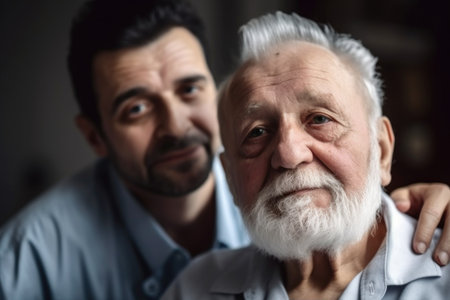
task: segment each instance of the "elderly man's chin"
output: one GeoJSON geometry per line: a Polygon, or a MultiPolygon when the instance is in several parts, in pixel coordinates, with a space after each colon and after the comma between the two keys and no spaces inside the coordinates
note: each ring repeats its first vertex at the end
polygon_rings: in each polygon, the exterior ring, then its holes
{"type": "Polygon", "coordinates": [[[347,194],[339,181],[329,173],[305,171],[291,172],[273,182],[261,192],[254,206],[243,215],[251,236],[255,245],[263,251],[280,259],[296,259],[303,260],[309,258],[312,252],[322,252],[333,255],[361,239],[364,234],[376,223],[377,213],[381,205],[381,192],[378,168],[372,160],[365,185],[360,191],[347,194]],[[274,194],[283,193],[283,189],[298,183],[297,189],[303,191],[299,193],[292,193],[284,197],[274,198],[274,194]]]}

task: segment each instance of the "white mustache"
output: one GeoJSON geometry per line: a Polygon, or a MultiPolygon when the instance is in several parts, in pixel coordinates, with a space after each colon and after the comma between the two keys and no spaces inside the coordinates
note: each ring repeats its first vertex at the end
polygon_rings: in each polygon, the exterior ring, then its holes
{"type": "Polygon", "coordinates": [[[258,198],[263,202],[270,201],[276,201],[277,199],[281,199],[293,193],[301,190],[323,188],[331,192],[334,197],[334,191],[336,186],[342,186],[342,183],[337,180],[331,173],[322,170],[302,169],[296,169],[294,170],[289,170],[283,173],[274,179],[259,192],[258,198]]]}

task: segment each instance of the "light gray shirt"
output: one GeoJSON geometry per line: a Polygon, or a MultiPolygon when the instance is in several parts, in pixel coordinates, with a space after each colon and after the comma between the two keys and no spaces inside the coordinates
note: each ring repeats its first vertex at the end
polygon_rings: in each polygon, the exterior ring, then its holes
{"type": "MultiPolygon", "coordinates": [[[[440,234],[439,229],[435,234],[430,248],[424,255],[416,255],[411,248],[411,243],[417,221],[397,211],[390,197],[383,194],[383,213],[387,228],[387,236],[385,242],[367,267],[353,279],[339,299],[384,299],[393,300],[404,299],[410,300],[421,299],[446,300],[450,299],[450,266],[441,267],[433,261],[431,255],[440,234]]],[[[253,300],[266,299],[287,300],[288,296],[283,284],[280,262],[259,252],[253,245],[242,249],[218,251],[198,258],[179,276],[163,297],[164,300],[179,299],[193,300],[212,299],[242,299],[253,300]]]]}
{"type": "MultiPolygon", "coordinates": [[[[76,175],[61,182],[33,202],[0,230],[0,299],[14,300],[41,299],[109,299],[158,299],[166,287],[183,267],[190,262],[191,258],[188,252],[173,241],[156,221],[127,190],[108,161],[103,160],[76,175]]],[[[237,247],[247,245],[249,241],[244,228],[240,215],[231,198],[220,163],[216,160],[214,165],[216,209],[216,218],[215,239],[210,249],[237,247]]]]}

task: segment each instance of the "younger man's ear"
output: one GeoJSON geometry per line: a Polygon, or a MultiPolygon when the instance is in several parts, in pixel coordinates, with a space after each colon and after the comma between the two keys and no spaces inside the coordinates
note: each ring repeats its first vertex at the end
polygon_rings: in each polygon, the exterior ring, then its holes
{"type": "Polygon", "coordinates": [[[103,157],[107,156],[108,152],[106,145],[98,129],[92,121],[88,118],[81,114],[80,114],[75,117],[75,122],[78,128],[81,132],[88,143],[98,156],[103,157]]]}
{"type": "Polygon", "coordinates": [[[378,121],[378,144],[380,148],[380,170],[381,182],[382,186],[386,186],[390,183],[391,179],[391,170],[393,155],[395,139],[392,127],[390,122],[387,117],[383,116],[378,121]]]}

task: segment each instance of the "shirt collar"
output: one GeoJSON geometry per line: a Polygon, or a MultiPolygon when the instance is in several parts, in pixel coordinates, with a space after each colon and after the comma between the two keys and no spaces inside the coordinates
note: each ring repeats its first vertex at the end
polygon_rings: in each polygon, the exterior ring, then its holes
{"type": "MultiPolygon", "coordinates": [[[[116,202],[119,209],[119,213],[124,221],[126,227],[143,258],[153,272],[157,272],[163,268],[168,258],[176,252],[182,252],[185,256],[190,257],[188,252],[171,239],[159,224],[140,204],[130,193],[123,183],[112,164],[109,164],[109,171],[112,184],[113,194],[116,202]]],[[[234,204],[230,192],[226,183],[225,175],[219,160],[215,159],[213,163],[213,170],[215,178],[216,222],[216,231],[214,243],[212,248],[216,249],[221,248],[234,248],[245,245],[249,243],[249,238],[247,234],[238,210],[234,204]]]]}
{"type": "Polygon", "coordinates": [[[272,291],[278,293],[284,290],[283,283],[281,277],[281,266],[280,262],[272,257],[265,254],[254,246],[252,245],[247,247],[236,250],[235,260],[221,272],[215,280],[210,289],[210,293],[227,294],[244,294],[246,299],[272,299],[264,296],[268,292],[272,291]]]}
{"type": "Polygon", "coordinates": [[[162,268],[165,262],[172,252],[181,248],[170,238],[159,224],[140,204],[130,193],[123,183],[114,167],[110,163],[110,174],[114,198],[117,204],[121,216],[127,229],[136,245],[142,257],[153,272],[155,272],[162,268]]]}
{"type": "Polygon", "coordinates": [[[386,241],[385,268],[386,285],[403,285],[420,278],[434,276],[442,276],[442,271],[438,264],[433,261],[432,256],[432,252],[436,245],[437,241],[436,233],[428,249],[423,255],[418,255],[414,253],[411,246],[417,221],[409,216],[403,214],[397,210],[392,200],[385,194],[383,194],[384,212],[384,218],[386,222],[388,235],[386,241]]]}
{"type": "Polygon", "coordinates": [[[217,158],[214,162],[213,167],[215,178],[216,211],[216,236],[213,248],[235,248],[250,244],[250,239],[244,225],[239,211],[232,200],[233,198],[229,190],[224,172],[220,162],[217,158]]]}

